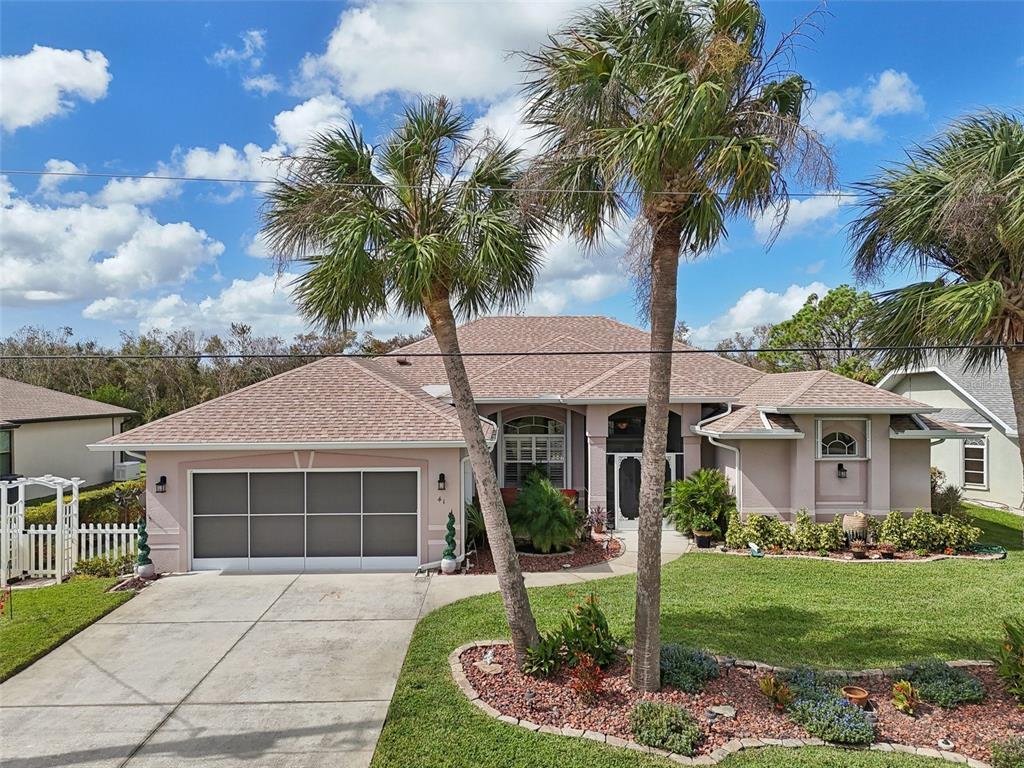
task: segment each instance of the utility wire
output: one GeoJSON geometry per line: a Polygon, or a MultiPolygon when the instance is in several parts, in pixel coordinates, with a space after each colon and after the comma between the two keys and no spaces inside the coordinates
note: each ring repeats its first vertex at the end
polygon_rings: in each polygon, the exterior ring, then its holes
{"type": "MultiPolygon", "coordinates": [[[[0,169],[0,174],[35,176],[94,178],[105,179],[158,180],[174,181],[218,183],[226,184],[231,183],[259,185],[273,183],[274,179],[232,178],[226,177],[201,177],[167,174],[101,173],[95,172],[53,171],[29,169],[0,169]]],[[[419,189],[416,185],[405,185],[373,184],[358,182],[324,182],[324,186],[348,188],[419,189]]],[[[797,198],[853,198],[855,194],[849,191],[837,190],[830,192],[790,192],[787,196],[797,198]]],[[[543,194],[548,193],[552,194],[565,191],[558,189],[519,187],[498,187],[490,186],[490,191],[526,192],[543,194]]],[[[680,192],[656,191],[645,194],[671,196],[675,197],[698,196],[702,194],[698,192],[680,192]]],[[[578,190],[573,194],[596,194],[607,195],[608,191],[596,190],[578,190]]]]}
{"type": "Polygon", "coordinates": [[[659,351],[641,350],[548,351],[540,350],[522,352],[508,351],[489,351],[452,353],[440,352],[405,352],[395,351],[384,353],[358,352],[344,353],[222,353],[108,354],[97,353],[71,354],[0,355],[0,362],[26,360],[67,360],[90,359],[114,360],[207,359],[323,359],[332,358],[371,359],[390,358],[394,359],[452,357],[563,357],[590,356],[628,356],[662,354],[683,355],[690,354],[771,353],[919,351],[933,350],[942,351],[957,351],[987,349],[992,350],[1024,348],[1024,343],[1002,345],[994,344],[896,346],[779,347],[708,349],[692,347],[659,351]]]}

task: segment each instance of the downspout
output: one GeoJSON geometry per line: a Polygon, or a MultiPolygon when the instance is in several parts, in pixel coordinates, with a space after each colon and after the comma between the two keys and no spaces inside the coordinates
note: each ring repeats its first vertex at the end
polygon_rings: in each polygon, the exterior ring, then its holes
{"type": "MultiPolygon", "coordinates": [[[[739,447],[726,444],[721,442],[711,435],[704,435],[708,440],[711,445],[728,450],[734,453],[736,458],[736,479],[735,488],[737,504],[737,510],[741,515],[743,510],[742,499],[742,480],[741,453],[739,447]]],[[[726,413],[713,415],[698,422],[695,428],[697,431],[701,430],[704,424],[713,420],[721,418],[730,414],[733,407],[732,403],[728,403],[726,413]]]]}

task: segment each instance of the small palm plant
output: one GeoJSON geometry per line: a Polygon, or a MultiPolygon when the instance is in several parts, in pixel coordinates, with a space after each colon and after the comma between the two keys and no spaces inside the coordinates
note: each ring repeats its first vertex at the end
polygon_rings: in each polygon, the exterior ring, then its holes
{"type": "MultiPolygon", "coordinates": [[[[907,161],[885,169],[860,185],[862,213],[852,226],[851,235],[855,248],[854,268],[862,280],[879,280],[891,271],[907,269],[938,273],[937,277],[883,293],[869,327],[870,344],[885,348],[881,353],[885,367],[894,369],[923,364],[929,356],[926,346],[974,346],[963,355],[968,365],[992,369],[1005,361],[1017,423],[1024,424],[1024,125],[1019,116],[987,111],[958,120],[929,144],[911,150],[907,161]]],[[[1019,447],[1024,462],[1024,444],[1019,447]]]]}
{"type": "Polygon", "coordinates": [[[669,501],[666,507],[666,515],[674,524],[677,531],[689,535],[698,531],[721,534],[727,524],[728,515],[736,509],[736,498],[724,473],[717,469],[702,468],[695,471],[688,477],[670,484],[668,489],[669,501]]]}

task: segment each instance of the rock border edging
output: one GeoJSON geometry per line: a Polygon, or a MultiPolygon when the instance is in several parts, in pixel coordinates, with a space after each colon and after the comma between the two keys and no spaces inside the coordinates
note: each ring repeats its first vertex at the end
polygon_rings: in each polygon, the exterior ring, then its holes
{"type": "MultiPolygon", "coordinates": [[[[471,703],[484,713],[502,722],[534,732],[588,739],[614,746],[660,756],[681,765],[702,766],[715,765],[734,753],[749,749],[768,747],[797,748],[820,746],[891,753],[902,753],[939,759],[971,768],[992,768],[989,764],[959,753],[924,747],[915,747],[893,742],[875,742],[865,747],[856,747],[828,742],[818,738],[796,739],[756,738],[732,739],[706,756],[691,757],[648,746],[597,731],[542,725],[503,714],[483,700],[467,678],[462,667],[461,655],[470,649],[510,645],[507,640],[484,640],[463,644],[451,652],[448,657],[451,674],[458,687],[471,703]]],[[[822,674],[846,677],[878,677],[907,670],[907,665],[888,668],[875,668],[863,670],[822,670],[822,674]]],[[[720,664],[777,673],[790,671],[790,668],[724,656],[713,656],[720,664]]],[[[992,666],[993,662],[986,660],[958,660],[946,662],[951,667],[992,666]]]]}

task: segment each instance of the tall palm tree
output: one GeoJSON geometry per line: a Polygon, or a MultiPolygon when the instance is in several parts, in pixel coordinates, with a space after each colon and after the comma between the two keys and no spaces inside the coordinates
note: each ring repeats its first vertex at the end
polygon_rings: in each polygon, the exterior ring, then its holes
{"type": "Polygon", "coordinates": [[[528,186],[553,191],[551,204],[562,221],[589,246],[599,242],[608,223],[630,213],[638,217],[632,250],[644,309],[648,310],[651,329],[651,355],[641,477],[637,594],[632,683],[645,692],[660,687],[660,548],[670,381],[679,260],[707,253],[726,233],[726,220],[733,215],[758,215],[774,209],[783,219],[787,206],[786,169],[792,169],[814,184],[831,185],[833,168],[815,133],[801,122],[802,109],[810,91],[808,81],[786,70],[784,61],[801,32],[799,27],[770,52],[764,48],[764,19],[755,0],[621,0],[614,4],[596,6],[575,17],[538,52],[524,55],[527,71],[527,120],[546,143],[528,186]]]}
{"type": "Polygon", "coordinates": [[[520,152],[493,138],[470,139],[470,121],[443,98],[426,100],[406,109],[402,119],[378,148],[367,145],[356,125],[319,135],[302,155],[294,159],[269,193],[264,215],[264,232],[281,268],[292,259],[302,261],[309,268],[295,279],[293,295],[303,316],[331,330],[394,310],[409,316],[425,314],[442,353],[453,401],[467,445],[514,646],[519,656],[539,638],[486,442],[459,347],[455,318],[518,304],[531,292],[541,253],[540,241],[549,224],[542,208],[521,204],[510,190],[519,177],[520,152]]]}
{"type": "MultiPolygon", "coordinates": [[[[884,169],[875,177],[859,185],[863,213],[851,226],[855,272],[861,279],[876,280],[889,271],[909,268],[940,273],[936,278],[882,293],[869,329],[872,345],[896,348],[883,352],[885,367],[898,368],[922,363],[929,353],[922,346],[985,345],[965,351],[967,365],[989,369],[1005,356],[1017,423],[1024,426],[1024,125],[1019,115],[987,111],[958,120],[926,146],[913,148],[906,162],[884,169]]],[[[1024,441],[1019,442],[1024,463],[1024,441]]]]}

